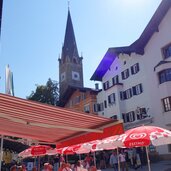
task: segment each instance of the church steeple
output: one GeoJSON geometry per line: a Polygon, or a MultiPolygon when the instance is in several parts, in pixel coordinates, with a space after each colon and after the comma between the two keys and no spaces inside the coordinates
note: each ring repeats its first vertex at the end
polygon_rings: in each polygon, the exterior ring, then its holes
{"type": "Polygon", "coordinates": [[[68,8],[68,13],[67,22],[65,34],[64,44],[62,50],[62,59],[64,59],[64,61],[67,57],[70,58],[71,61],[73,58],[79,58],[77,47],[74,31],[71,18],[70,11],[68,8]]]}
{"type": "Polygon", "coordinates": [[[64,44],[63,44],[61,57],[59,60],[59,77],[60,93],[60,97],[62,97],[65,93],[68,88],[68,87],[72,86],[73,87],[83,87],[83,76],[82,57],[79,57],[74,31],[70,13],[70,9],[68,7],[68,12],[66,28],[65,33],[64,44]]]}

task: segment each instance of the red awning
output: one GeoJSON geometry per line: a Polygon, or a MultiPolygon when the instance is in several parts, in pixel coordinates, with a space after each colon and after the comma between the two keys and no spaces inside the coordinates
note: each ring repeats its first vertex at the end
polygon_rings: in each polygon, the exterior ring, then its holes
{"type": "Polygon", "coordinates": [[[73,142],[72,139],[77,143],[79,140],[79,144],[85,140],[92,140],[95,138],[111,135],[119,134],[123,133],[123,129],[122,122],[103,117],[98,116],[93,114],[86,114],[82,112],[75,111],[53,106],[31,101],[15,97],[10,96],[5,94],[0,94],[0,134],[10,136],[20,137],[23,138],[37,140],[40,142],[47,142],[61,145],[73,142]],[[89,134],[87,137],[87,132],[89,134]]]}

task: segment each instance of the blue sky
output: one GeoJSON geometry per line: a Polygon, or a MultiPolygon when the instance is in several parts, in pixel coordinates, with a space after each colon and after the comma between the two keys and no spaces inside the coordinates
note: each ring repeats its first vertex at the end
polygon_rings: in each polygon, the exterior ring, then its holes
{"type": "MultiPolygon", "coordinates": [[[[3,9],[2,27],[0,47],[0,92],[5,93],[5,66],[9,64],[14,77],[14,86],[15,96],[25,98],[32,93],[36,88],[36,84],[41,85],[45,85],[49,77],[50,79],[58,81],[58,58],[61,53],[61,50],[64,39],[68,9],[68,4],[67,0],[4,0],[3,9]]],[[[129,45],[139,38],[139,37],[151,18],[161,1],[162,0],[70,0],[70,10],[79,54],[83,53],[84,87],[94,87],[95,82],[90,80],[90,78],[100,62],[109,47],[117,47],[129,45]]]]}

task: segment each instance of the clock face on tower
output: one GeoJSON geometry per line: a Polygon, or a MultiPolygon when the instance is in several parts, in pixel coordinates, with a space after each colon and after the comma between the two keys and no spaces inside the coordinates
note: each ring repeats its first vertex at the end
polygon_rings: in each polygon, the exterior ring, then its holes
{"type": "Polygon", "coordinates": [[[78,72],[74,71],[72,71],[72,79],[78,81],[80,80],[80,76],[78,72]]]}

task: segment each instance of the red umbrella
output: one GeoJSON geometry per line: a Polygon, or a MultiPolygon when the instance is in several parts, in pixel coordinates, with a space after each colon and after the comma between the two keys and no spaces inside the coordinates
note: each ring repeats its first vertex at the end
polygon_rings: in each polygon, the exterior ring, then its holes
{"type": "Polygon", "coordinates": [[[139,127],[138,127],[128,130],[117,139],[117,141],[121,141],[123,146],[130,148],[135,147],[141,147],[145,146],[146,147],[146,151],[148,164],[149,171],[151,171],[150,164],[150,162],[148,154],[147,145],[148,147],[151,143],[152,144],[156,146],[162,145],[169,144],[171,143],[171,131],[170,131],[166,129],[154,126],[141,126],[139,127]]]}
{"type": "Polygon", "coordinates": [[[59,154],[64,154],[68,155],[75,154],[75,152],[73,150],[72,146],[68,146],[66,147],[61,148],[57,149],[56,148],[56,152],[59,154]]]}
{"type": "Polygon", "coordinates": [[[23,158],[28,157],[40,156],[45,155],[47,154],[48,150],[53,149],[49,146],[45,145],[38,145],[36,146],[32,146],[25,150],[20,153],[19,152],[19,156],[23,158]]]}
{"type": "Polygon", "coordinates": [[[141,126],[139,127],[138,127],[128,130],[117,139],[117,140],[121,141],[124,146],[129,148],[136,147],[148,146],[151,144],[153,144],[155,146],[163,145],[166,144],[170,144],[171,142],[171,131],[170,131],[166,129],[154,126],[141,126]]]}

